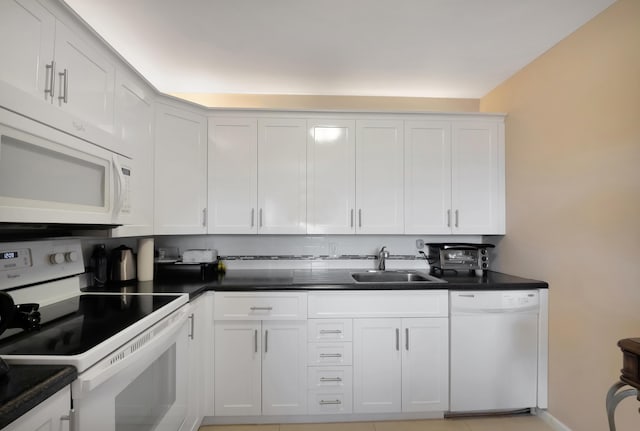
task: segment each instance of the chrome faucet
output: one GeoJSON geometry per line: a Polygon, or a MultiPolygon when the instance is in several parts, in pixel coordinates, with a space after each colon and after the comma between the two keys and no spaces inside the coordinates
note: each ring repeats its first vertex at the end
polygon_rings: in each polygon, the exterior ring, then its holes
{"type": "Polygon", "coordinates": [[[385,264],[386,260],[389,256],[389,252],[386,250],[386,246],[383,246],[380,250],[378,254],[378,261],[379,259],[378,266],[378,270],[384,271],[386,268],[385,264]]]}

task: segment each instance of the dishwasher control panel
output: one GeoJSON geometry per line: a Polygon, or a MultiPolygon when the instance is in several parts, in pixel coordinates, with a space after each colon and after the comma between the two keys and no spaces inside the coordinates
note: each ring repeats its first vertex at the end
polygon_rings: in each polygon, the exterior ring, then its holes
{"type": "Polygon", "coordinates": [[[450,302],[451,312],[469,312],[473,313],[482,312],[519,311],[537,310],[539,306],[539,294],[537,290],[516,290],[512,291],[450,291],[450,302]]]}

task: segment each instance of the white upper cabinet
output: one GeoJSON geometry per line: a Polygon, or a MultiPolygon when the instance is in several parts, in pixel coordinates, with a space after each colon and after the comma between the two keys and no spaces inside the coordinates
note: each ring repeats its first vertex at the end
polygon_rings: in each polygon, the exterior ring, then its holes
{"type": "Polygon", "coordinates": [[[164,104],[159,102],[156,106],[155,125],[156,144],[155,153],[155,167],[154,234],[195,234],[206,233],[207,177],[207,144],[206,121],[204,117],[194,112],[164,104]]]}
{"type": "MultiPolygon", "coordinates": [[[[51,66],[54,54],[55,17],[37,2],[26,0],[5,0],[0,3],[0,58],[2,58],[2,67],[0,67],[0,80],[6,85],[11,85],[39,99],[51,101],[51,96],[44,91],[51,86],[51,66]]],[[[3,97],[0,102],[3,106],[9,101],[3,97]]]]}
{"type": "Polygon", "coordinates": [[[503,122],[494,119],[482,120],[454,120],[448,121],[406,121],[405,129],[405,234],[505,234],[504,207],[504,147],[503,122]]]}
{"type": "Polygon", "coordinates": [[[59,3],[21,0],[7,0],[0,2],[0,55],[3,63],[0,73],[0,104],[18,113],[127,156],[122,150],[115,135],[114,112],[114,96],[116,60],[112,53],[59,3]]]}
{"type": "Polygon", "coordinates": [[[228,233],[235,234],[249,234],[257,232],[257,194],[258,190],[257,173],[257,120],[250,118],[210,118],[208,132],[209,141],[208,164],[208,207],[209,215],[208,232],[216,234],[228,233]]]}
{"type": "Polygon", "coordinates": [[[355,120],[313,120],[308,123],[309,132],[307,138],[307,233],[312,234],[348,234],[355,233],[355,152],[355,120]]]}
{"type": "Polygon", "coordinates": [[[405,234],[451,234],[451,123],[446,121],[405,121],[405,234]]]}
{"type": "Polygon", "coordinates": [[[269,234],[306,234],[306,120],[290,119],[259,119],[258,124],[258,229],[260,233],[269,234]]]}
{"type": "Polygon", "coordinates": [[[505,234],[504,143],[504,125],[495,121],[478,121],[454,122],[452,132],[452,217],[453,233],[464,234],[505,234]]]}
{"type": "MultiPolygon", "coordinates": [[[[75,34],[58,20],[56,26],[55,49],[55,76],[57,92],[54,102],[67,111],[108,132],[114,132],[114,93],[115,65],[97,49],[85,40],[75,34]]],[[[80,133],[85,125],[81,122],[72,122],[72,126],[80,133]]]]}
{"type": "Polygon", "coordinates": [[[357,120],[356,125],[356,232],[363,234],[404,234],[404,171],[403,142],[404,126],[402,120],[357,120]]]}
{"type": "Polygon", "coordinates": [[[154,203],[153,192],[154,148],[153,131],[154,113],[153,92],[138,79],[125,73],[118,73],[116,83],[116,133],[127,152],[131,154],[133,158],[131,162],[133,173],[132,178],[131,199],[132,205],[130,221],[126,226],[119,227],[112,232],[116,236],[137,236],[153,234],[153,209],[154,203]]]}
{"type": "Polygon", "coordinates": [[[259,234],[306,234],[306,120],[284,118],[279,119],[231,118],[209,118],[209,181],[210,233],[259,234]]]}

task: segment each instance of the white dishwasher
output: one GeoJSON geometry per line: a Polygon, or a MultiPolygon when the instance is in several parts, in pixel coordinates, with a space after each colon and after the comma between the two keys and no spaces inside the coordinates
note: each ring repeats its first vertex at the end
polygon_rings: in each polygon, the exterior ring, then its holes
{"type": "Polygon", "coordinates": [[[538,361],[539,295],[537,290],[515,291],[450,291],[450,412],[501,411],[537,407],[538,361]]]}

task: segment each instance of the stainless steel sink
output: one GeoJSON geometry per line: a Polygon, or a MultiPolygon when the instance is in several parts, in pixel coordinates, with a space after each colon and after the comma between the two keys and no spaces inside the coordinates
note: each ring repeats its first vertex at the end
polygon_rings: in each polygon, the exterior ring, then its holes
{"type": "Polygon", "coordinates": [[[352,278],[358,283],[447,283],[445,281],[433,276],[415,271],[397,271],[371,271],[351,273],[352,278]]]}

